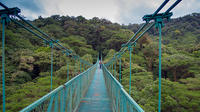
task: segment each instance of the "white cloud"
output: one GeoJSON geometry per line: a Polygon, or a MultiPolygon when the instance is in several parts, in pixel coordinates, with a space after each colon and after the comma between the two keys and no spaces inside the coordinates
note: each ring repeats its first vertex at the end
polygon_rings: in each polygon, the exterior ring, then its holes
{"type": "MultiPolygon", "coordinates": [[[[154,13],[157,8],[161,5],[164,0],[117,0],[117,4],[119,8],[118,18],[119,18],[120,23],[128,24],[129,23],[142,23],[142,17],[146,14],[150,14],[154,13]]],[[[177,17],[181,16],[195,12],[200,12],[200,8],[199,10],[200,4],[200,0],[183,0],[171,11],[175,14],[174,15],[173,17],[177,17]]],[[[170,0],[168,3],[160,12],[163,12],[167,10],[176,0],[170,0]]]]}
{"type": "Polygon", "coordinates": [[[120,22],[116,20],[117,9],[117,5],[114,3],[117,3],[113,0],[58,0],[50,0],[52,1],[46,0],[41,0],[40,2],[43,6],[45,10],[46,14],[45,12],[44,16],[49,16],[55,14],[66,15],[73,16],[77,16],[81,15],[87,18],[92,18],[96,16],[101,18],[105,18],[115,22],[120,22]]]}
{"type": "MultiPolygon", "coordinates": [[[[46,17],[57,14],[62,15],[77,16],[81,15],[87,18],[88,19],[95,17],[104,18],[112,21],[113,22],[117,22],[122,24],[135,23],[142,23],[142,17],[146,14],[152,14],[161,4],[164,0],[29,0],[31,1],[23,0],[3,0],[3,3],[5,3],[10,7],[16,7],[16,6],[22,9],[22,14],[29,19],[34,19],[41,15],[41,16],[46,17]]],[[[174,13],[174,17],[185,16],[183,15],[189,14],[195,12],[200,12],[200,0],[182,0],[182,2],[176,7],[171,11],[174,13]]],[[[170,0],[168,4],[160,11],[162,12],[169,8],[176,0],[170,0]]]]}

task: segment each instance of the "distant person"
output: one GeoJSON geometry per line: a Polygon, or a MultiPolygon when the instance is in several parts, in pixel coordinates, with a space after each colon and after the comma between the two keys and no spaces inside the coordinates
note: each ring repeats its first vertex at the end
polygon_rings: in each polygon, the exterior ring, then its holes
{"type": "Polygon", "coordinates": [[[102,64],[100,60],[99,62],[100,68],[101,69],[102,64]]]}

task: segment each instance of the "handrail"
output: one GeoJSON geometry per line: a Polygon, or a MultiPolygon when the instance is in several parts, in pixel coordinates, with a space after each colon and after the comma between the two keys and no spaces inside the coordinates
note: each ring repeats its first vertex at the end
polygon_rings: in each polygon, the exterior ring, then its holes
{"type": "Polygon", "coordinates": [[[112,100],[112,106],[113,112],[119,112],[117,111],[124,112],[144,112],[144,111],[132,98],[124,89],[122,85],[120,84],[118,80],[114,78],[114,77],[108,70],[104,64],[103,65],[102,67],[105,80],[106,85],[108,92],[108,93],[112,100]]]}
{"type": "Polygon", "coordinates": [[[81,99],[84,95],[90,84],[97,66],[97,63],[85,71],[81,73],[67,82],[63,85],[60,86],[54,90],[44,96],[38,100],[28,106],[20,111],[21,112],[30,112],[41,111],[50,112],[53,110],[58,112],[59,111],[64,111],[66,110],[70,112],[75,111],[78,106],[81,100],[81,99]],[[58,108],[59,107],[61,108],[58,108]]]}

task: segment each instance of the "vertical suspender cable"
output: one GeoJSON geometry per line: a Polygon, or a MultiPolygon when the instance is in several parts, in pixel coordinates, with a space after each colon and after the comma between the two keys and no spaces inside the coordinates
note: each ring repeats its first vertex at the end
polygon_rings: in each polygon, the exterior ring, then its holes
{"type": "Polygon", "coordinates": [[[73,60],[74,64],[74,72],[73,76],[75,76],[76,72],[76,63],[75,65],[76,60],[75,62],[76,59],[73,60]]]}
{"type": "Polygon", "coordinates": [[[75,61],[74,64],[75,70],[75,72],[74,77],[76,75],[77,71],[77,66],[76,59],[73,61],[75,61]]]}
{"type": "Polygon", "coordinates": [[[82,68],[81,61],[80,59],[80,74],[82,72],[82,68]]]}
{"type": "Polygon", "coordinates": [[[130,65],[130,71],[129,84],[129,95],[131,95],[131,59],[132,47],[130,46],[128,46],[129,50],[130,62],[129,61],[130,65]]]}
{"type": "Polygon", "coordinates": [[[120,84],[122,82],[121,79],[121,55],[119,58],[119,78],[120,84]]]}
{"type": "Polygon", "coordinates": [[[85,66],[83,61],[82,66],[82,71],[85,71],[85,66]]]}
{"type": "Polygon", "coordinates": [[[161,112],[161,59],[162,47],[161,49],[162,41],[162,33],[161,35],[162,31],[161,32],[162,28],[161,30],[162,25],[161,27],[162,23],[158,23],[159,33],[159,106],[158,104],[159,108],[158,106],[158,112],[161,112]]]}
{"type": "Polygon", "coordinates": [[[112,74],[114,73],[113,70],[114,71],[113,67],[114,65],[112,60],[112,74]]]}
{"type": "Polygon", "coordinates": [[[67,61],[67,82],[69,79],[69,63],[67,61]]]}
{"type": "Polygon", "coordinates": [[[50,44],[51,50],[51,92],[52,90],[52,85],[53,81],[52,83],[53,79],[53,42],[51,40],[50,44]]]}
{"type": "Polygon", "coordinates": [[[114,72],[114,76],[116,79],[116,62],[117,64],[116,60],[115,61],[114,72]]]}
{"type": "Polygon", "coordinates": [[[2,82],[3,96],[3,112],[5,112],[5,20],[6,22],[5,18],[2,18],[2,82]]]}

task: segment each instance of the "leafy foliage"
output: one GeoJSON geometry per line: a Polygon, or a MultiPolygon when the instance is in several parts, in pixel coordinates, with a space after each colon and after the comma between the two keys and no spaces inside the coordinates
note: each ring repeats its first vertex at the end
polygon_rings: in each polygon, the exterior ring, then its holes
{"type": "MultiPolygon", "coordinates": [[[[195,112],[200,111],[200,91],[199,86],[200,78],[200,73],[199,42],[200,21],[196,18],[200,17],[199,13],[195,13],[181,18],[173,19],[169,22],[166,22],[166,24],[163,28],[162,63],[162,112],[195,112]]],[[[132,74],[131,79],[132,88],[131,95],[136,102],[147,112],[158,112],[158,54],[158,44],[157,29],[151,29],[148,34],[139,40],[137,46],[134,48],[132,56],[131,70],[132,74]]],[[[129,73],[130,70],[129,65],[129,52],[125,52],[121,58],[122,62],[122,83],[126,91],[129,92],[129,82],[130,78],[129,73]]],[[[131,24],[127,26],[123,25],[122,28],[129,29],[136,32],[140,25],[135,24],[131,24]]],[[[106,62],[111,59],[113,55],[112,50],[110,50],[105,58],[106,62]]],[[[120,68],[118,67],[119,63],[117,63],[116,73],[120,68]]],[[[112,70],[112,64],[108,69],[112,70]]],[[[118,80],[119,74],[118,76],[118,72],[116,77],[118,80]]]]}
{"type": "MultiPolygon", "coordinates": [[[[169,22],[166,22],[165,27],[163,27],[162,66],[162,112],[184,112],[188,111],[192,112],[196,112],[200,111],[199,104],[200,106],[200,90],[199,86],[200,78],[200,37],[200,24],[199,13],[195,13],[181,18],[173,19],[169,22]]],[[[50,88],[50,64],[51,48],[33,35],[11,22],[6,28],[6,100],[6,107],[8,112],[18,111],[25,107],[49,92],[50,88]]],[[[125,43],[138,29],[140,24],[121,25],[113,23],[108,20],[95,17],[89,20],[88,20],[81,16],[75,17],[53,15],[53,16],[45,18],[40,17],[30,22],[38,27],[56,40],[60,40],[63,46],[71,50],[86,60],[91,63],[95,63],[98,55],[98,53],[103,55],[104,63],[108,62],[121,47],[121,44],[125,43]]],[[[158,86],[158,43],[157,30],[153,28],[138,41],[137,45],[133,50],[131,67],[132,75],[132,93],[131,95],[138,104],[147,112],[157,112],[158,86]]],[[[54,59],[53,74],[53,88],[55,88],[67,81],[67,63],[69,66],[69,80],[79,73],[80,62],[72,59],[61,52],[54,49],[53,52],[54,59]]],[[[129,87],[129,52],[125,52],[122,58],[122,83],[128,92],[129,87]]],[[[118,59],[115,73],[116,72],[118,72],[119,66],[118,59]]],[[[0,96],[2,99],[2,92],[0,90],[0,96]]],[[[0,100],[1,110],[2,106],[2,100],[0,100]]],[[[84,66],[85,70],[90,66],[84,66]]],[[[2,29],[0,25],[0,34],[2,29]]],[[[117,79],[120,75],[117,73],[117,79]]],[[[2,90],[2,86],[0,88],[2,90]]]]}

